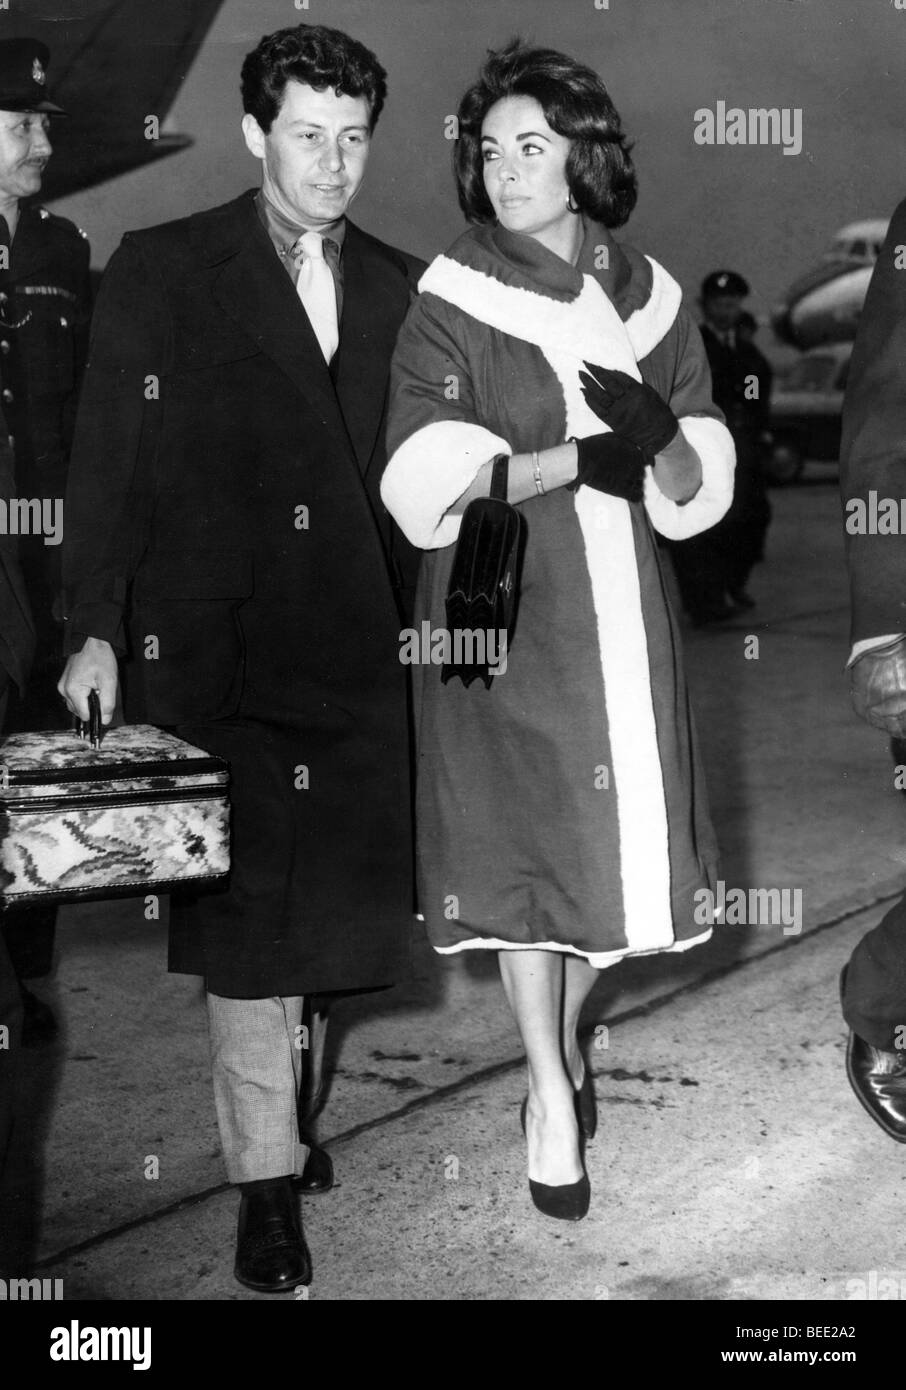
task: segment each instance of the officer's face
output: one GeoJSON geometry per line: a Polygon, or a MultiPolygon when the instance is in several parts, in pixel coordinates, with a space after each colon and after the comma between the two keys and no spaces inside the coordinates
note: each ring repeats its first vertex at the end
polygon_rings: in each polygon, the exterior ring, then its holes
{"type": "Polygon", "coordinates": [[[43,170],[53,150],[48,137],[49,119],[45,113],[0,111],[0,196],[6,200],[23,198],[37,193],[41,187],[43,170]]]}
{"type": "Polygon", "coordinates": [[[249,151],[263,162],[263,187],[266,195],[289,220],[313,229],[331,224],[342,216],[361,185],[370,147],[370,109],[366,98],[338,94],[332,89],[318,91],[292,79],[287,84],[281,108],[268,133],[264,133],[253,116],[246,114],[241,125],[249,151]]]}
{"type": "Polygon", "coordinates": [[[719,332],[726,332],[734,328],[738,322],[742,309],[742,299],[736,295],[724,294],[719,294],[706,297],[703,303],[704,314],[708,322],[719,332]]]}

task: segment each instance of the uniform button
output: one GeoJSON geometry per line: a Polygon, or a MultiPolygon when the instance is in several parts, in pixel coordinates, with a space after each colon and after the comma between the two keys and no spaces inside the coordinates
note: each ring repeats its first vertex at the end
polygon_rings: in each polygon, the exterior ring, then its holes
{"type": "Polygon", "coordinates": [[[7,403],[12,403],[14,399],[12,391],[7,388],[2,391],[2,400],[7,403]]]}
{"type": "Polygon", "coordinates": [[[66,317],[61,317],[60,322],[61,326],[65,328],[68,327],[68,321],[66,317]]]}
{"type": "Polygon", "coordinates": [[[2,340],[0,343],[0,351],[5,355],[9,353],[10,349],[10,343],[6,340],[2,340]]]}
{"type": "Polygon", "coordinates": [[[4,292],[0,292],[0,303],[6,303],[8,300],[8,295],[4,292]]]}

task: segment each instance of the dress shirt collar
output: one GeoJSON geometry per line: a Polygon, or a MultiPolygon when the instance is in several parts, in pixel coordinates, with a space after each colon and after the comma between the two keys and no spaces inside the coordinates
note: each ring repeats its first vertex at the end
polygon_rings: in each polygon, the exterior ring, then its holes
{"type": "MultiPolygon", "coordinates": [[[[337,259],[342,248],[346,232],[346,221],[344,217],[324,228],[311,228],[289,222],[267,197],[261,189],[255,196],[255,204],[258,215],[266,229],[281,261],[287,261],[291,250],[301,235],[310,230],[315,230],[327,241],[332,241],[337,249],[337,259]]],[[[328,258],[328,248],[325,248],[325,254],[328,258]]]]}

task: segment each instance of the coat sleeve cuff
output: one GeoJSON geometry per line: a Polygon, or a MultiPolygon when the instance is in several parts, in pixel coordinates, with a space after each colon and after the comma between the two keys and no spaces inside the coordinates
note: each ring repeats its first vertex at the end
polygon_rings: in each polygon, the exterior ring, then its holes
{"type": "Polygon", "coordinates": [[[126,645],[122,607],[118,605],[98,603],[85,603],[77,606],[64,619],[63,653],[68,656],[81,651],[88,637],[106,641],[121,655],[126,654],[126,645]]]}
{"type": "Polygon", "coordinates": [[[696,451],[701,461],[702,481],[698,491],[690,501],[681,505],[664,496],[655,482],[652,469],[646,470],[645,489],[645,505],[654,528],[669,540],[682,540],[698,534],[715,525],[728,512],[733,496],[733,481],[736,455],[732,436],[724,424],[710,417],[702,416],[684,416],[679,423],[686,440],[696,451]]]}
{"type": "Polygon", "coordinates": [[[439,421],[422,427],[404,441],[390,459],[381,482],[381,495],[385,505],[410,543],[422,549],[438,549],[454,543],[458,536],[462,517],[446,515],[447,511],[470,486],[484,464],[500,454],[512,455],[511,445],[481,426],[461,421],[439,421]]]}

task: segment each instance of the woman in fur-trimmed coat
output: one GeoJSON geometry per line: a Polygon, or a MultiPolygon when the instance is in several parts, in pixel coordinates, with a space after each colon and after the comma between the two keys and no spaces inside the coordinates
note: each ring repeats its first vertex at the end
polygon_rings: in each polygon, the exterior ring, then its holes
{"type": "Polygon", "coordinates": [[[711,397],[706,354],[674,280],[657,263],[614,241],[608,228],[624,223],[635,201],[635,180],[618,117],[597,74],[558,54],[513,45],[491,58],[460,106],[457,170],[461,204],[475,225],[430,266],[397,343],[383,500],[410,540],[425,551],[415,622],[445,627],[444,601],[462,512],[472,498],[487,495],[494,456],[509,455],[508,499],[520,507],[527,528],[517,622],[504,673],[484,684],[441,683],[438,666],[417,666],[419,904],[438,952],[495,949],[528,1057],[527,1135],[530,1188],[537,1207],[550,1215],[576,1220],[586,1213],[589,1196],[580,1140],[595,1131],[594,1096],[575,1037],[579,1012],[599,969],[630,955],[685,950],[711,934],[694,916],[694,892],[715,885],[716,855],[672,615],[652,531],[677,539],[705,530],[725,513],[732,497],[733,444],[711,397]]]}

